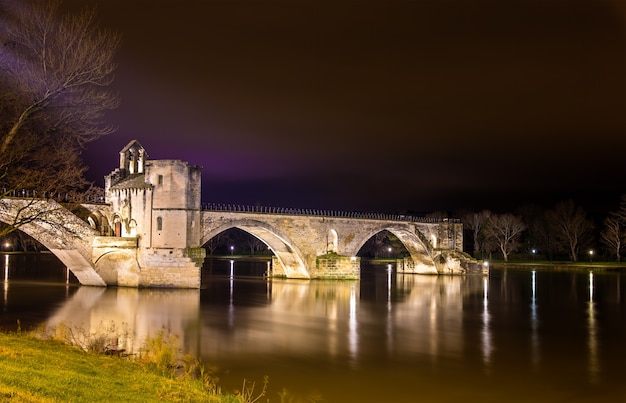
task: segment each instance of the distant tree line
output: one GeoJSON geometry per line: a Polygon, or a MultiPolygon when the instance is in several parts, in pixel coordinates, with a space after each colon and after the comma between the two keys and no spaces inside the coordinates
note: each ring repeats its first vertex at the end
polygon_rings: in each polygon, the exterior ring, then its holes
{"type": "Polygon", "coordinates": [[[574,262],[590,259],[621,262],[626,236],[626,195],[622,195],[617,211],[610,211],[600,223],[594,222],[583,208],[570,199],[556,203],[552,208],[545,209],[538,206],[529,206],[521,208],[517,213],[494,213],[488,210],[464,213],[461,218],[466,233],[471,240],[473,257],[486,259],[519,260],[540,259],[554,261],[568,260],[574,262]]]}

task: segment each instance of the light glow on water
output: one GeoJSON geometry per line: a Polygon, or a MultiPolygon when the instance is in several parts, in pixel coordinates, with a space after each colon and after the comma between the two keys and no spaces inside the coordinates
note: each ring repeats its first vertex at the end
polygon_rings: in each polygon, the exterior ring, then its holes
{"type": "Polygon", "coordinates": [[[537,293],[536,274],[536,270],[532,270],[531,275],[531,319],[530,317],[531,324],[531,353],[534,367],[536,367],[539,365],[540,355],[540,348],[538,330],[539,326],[538,315],[538,310],[536,297],[537,293]]]}
{"type": "Polygon", "coordinates": [[[356,287],[353,283],[350,290],[349,317],[349,330],[348,334],[349,340],[349,349],[352,360],[356,360],[358,357],[358,351],[359,341],[358,330],[357,307],[357,291],[356,287]]]}
{"type": "Polygon", "coordinates": [[[589,374],[590,380],[594,383],[598,383],[600,380],[599,371],[600,373],[599,350],[598,333],[596,319],[596,311],[595,303],[593,299],[594,281],[594,277],[593,272],[589,272],[589,288],[588,317],[588,344],[589,366],[589,374]]]}
{"type": "Polygon", "coordinates": [[[488,298],[489,278],[484,276],[483,281],[483,304],[482,321],[481,338],[483,357],[483,361],[486,367],[489,372],[492,350],[493,350],[491,332],[490,327],[490,323],[489,307],[488,298]]]}

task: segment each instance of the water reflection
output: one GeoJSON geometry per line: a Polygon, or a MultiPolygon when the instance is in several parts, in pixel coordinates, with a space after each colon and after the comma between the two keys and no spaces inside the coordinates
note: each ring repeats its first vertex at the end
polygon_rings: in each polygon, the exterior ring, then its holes
{"type": "Polygon", "coordinates": [[[481,339],[482,345],[483,361],[488,373],[490,368],[491,356],[493,348],[492,343],[489,308],[488,299],[489,281],[487,277],[483,278],[483,305],[482,320],[481,339]]]}
{"type": "Polygon", "coordinates": [[[598,357],[598,343],[596,319],[595,304],[593,298],[594,288],[593,279],[594,281],[593,272],[589,272],[589,297],[587,314],[588,316],[588,335],[589,365],[590,379],[593,383],[597,383],[599,380],[599,375],[600,367],[598,357]]]}
{"type": "MultiPolygon", "coordinates": [[[[375,344],[385,345],[388,354],[407,357],[411,354],[427,354],[433,357],[441,355],[460,355],[464,346],[463,311],[463,296],[481,291],[483,278],[477,277],[472,278],[425,276],[401,276],[392,289],[391,272],[387,271],[384,287],[387,295],[385,323],[374,322],[379,306],[361,297],[359,281],[325,281],[271,280],[241,281],[229,276],[223,285],[228,287],[229,301],[225,312],[215,309],[201,308],[200,290],[141,290],[129,288],[102,288],[80,287],[68,301],[56,311],[48,321],[48,326],[54,328],[62,324],[81,329],[87,334],[94,334],[112,326],[127,333],[113,342],[130,351],[141,346],[146,337],[154,337],[161,329],[180,337],[183,350],[209,356],[233,353],[246,356],[273,353],[323,355],[348,358],[357,362],[361,349],[371,350],[375,344]],[[242,292],[250,292],[251,282],[257,289],[254,293],[263,293],[269,301],[243,309],[236,306],[238,285],[242,284],[242,292]],[[403,295],[402,301],[393,302],[392,295],[403,295]]],[[[486,324],[485,355],[489,355],[491,344],[486,324]]],[[[213,286],[219,287],[221,282],[218,278],[213,286]]]]}
{"type": "Polygon", "coordinates": [[[82,345],[89,342],[88,338],[97,335],[108,335],[112,338],[107,341],[107,345],[131,352],[141,348],[148,337],[155,337],[160,331],[180,337],[180,348],[187,351],[197,344],[197,326],[199,314],[199,290],[142,290],[131,288],[80,287],[68,301],[53,314],[47,322],[48,329],[55,329],[63,325],[75,330],[75,336],[82,345]]]}
{"type": "Polygon", "coordinates": [[[537,367],[539,363],[540,355],[538,328],[539,327],[538,312],[536,290],[536,270],[531,270],[531,313],[530,317],[531,329],[530,335],[531,339],[531,355],[534,367],[537,367]]]}
{"type": "Polygon", "coordinates": [[[17,315],[35,315],[30,323],[46,321],[50,327],[66,324],[84,328],[87,335],[112,325],[122,330],[112,342],[129,351],[141,347],[145,339],[163,330],[179,337],[181,350],[201,358],[206,363],[225,370],[218,375],[225,391],[240,388],[243,376],[257,381],[270,374],[270,386],[309,394],[313,383],[326,401],[395,402],[414,402],[416,387],[424,401],[455,401],[468,396],[483,401],[585,401],[577,396],[604,396],[606,401],[621,401],[626,394],[623,384],[623,364],[626,354],[623,345],[625,309],[620,297],[620,274],[583,272],[552,272],[544,270],[492,271],[488,277],[401,275],[385,264],[363,270],[361,281],[315,281],[264,279],[266,261],[252,268],[237,260],[213,267],[213,274],[203,278],[203,290],[155,290],[118,288],[66,287],[61,276],[55,287],[37,286],[37,299],[33,301],[33,286],[11,280],[16,267],[5,259],[3,326],[14,322],[17,315]],[[523,391],[518,387],[521,378],[524,383],[523,391]],[[7,267],[12,268],[7,282],[7,267]]]}

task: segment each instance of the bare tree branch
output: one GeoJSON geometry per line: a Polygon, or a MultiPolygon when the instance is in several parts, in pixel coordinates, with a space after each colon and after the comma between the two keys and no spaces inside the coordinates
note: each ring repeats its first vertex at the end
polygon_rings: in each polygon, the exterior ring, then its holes
{"type": "Polygon", "coordinates": [[[17,103],[13,109],[13,115],[3,132],[0,147],[0,155],[4,154],[23,128],[30,123],[43,123],[49,129],[60,129],[80,146],[112,132],[113,128],[104,124],[104,112],[119,106],[119,98],[107,88],[112,83],[116,66],[112,58],[120,45],[121,37],[109,31],[97,29],[94,10],[88,10],[76,15],[63,15],[60,11],[61,0],[47,1],[37,0],[30,7],[26,6],[15,10],[14,23],[7,26],[1,55],[2,71],[5,75],[3,85],[17,103]]]}
{"type": "Polygon", "coordinates": [[[511,214],[492,214],[489,219],[486,227],[486,231],[489,237],[496,242],[503,255],[503,260],[508,261],[509,254],[519,248],[519,244],[518,239],[522,232],[526,229],[526,225],[522,222],[521,218],[511,214]]]}
{"type": "MultiPolygon", "coordinates": [[[[61,7],[61,0],[37,0],[22,2],[0,0],[0,188],[3,197],[21,189],[36,190],[39,194],[80,192],[90,185],[84,176],[86,167],[80,155],[87,143],[113,132],[114,128],[106,122],[106,113],[119,105],[119,96],[110,89],[116,67],[114,57],[121,43],[120,34],[97,27],[95,9],[86,9],[78,13],[66,13],[61,7]]],[[[25,206],[9,224],[9,232],[35,220],[45,220],[40,210],[25,206]]]]}
{"type": "Polygon", "coordinates": [[[567,200],[556,204],[554,208],[547,213],[548,221],[557,241],[557,245],[563,250],[568,252],[572,261],[578,261],[580,249],[588,240],[593,228],[592,222],[587,218],[585,213],[582,208],[576,206],[572,200],[567,200]]]}

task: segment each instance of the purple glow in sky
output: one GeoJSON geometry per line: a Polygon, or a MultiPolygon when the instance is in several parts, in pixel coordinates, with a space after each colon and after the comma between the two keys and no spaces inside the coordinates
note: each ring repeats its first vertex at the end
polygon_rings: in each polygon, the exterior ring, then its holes
{"type": "Polygon", "coordinates": [[[274,1],[72,0],[71,5],[96,4],[102,24],[124,34],[116,83],[123,105],[109,117],[119,131],[90,145],[84,154],[96,182],[116,167],[118,151],[132,139],[138,139],[153,159],[179,159],[203,166],[203,202],[386,212],[429,212],[462,209],[506,209],[525,200],[543,202],[574,196],[578,202],[615,206],[626,187],[626,8],[620,0],[306,0],[274,1]]]}

